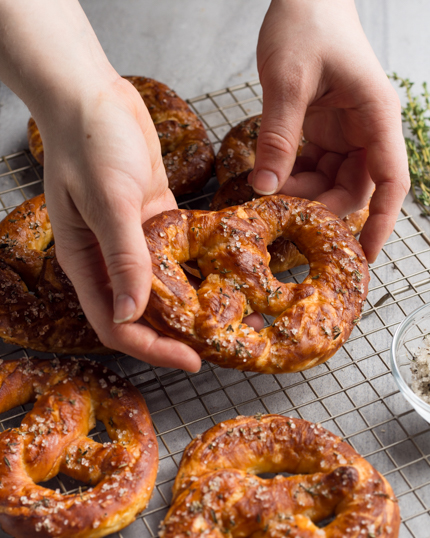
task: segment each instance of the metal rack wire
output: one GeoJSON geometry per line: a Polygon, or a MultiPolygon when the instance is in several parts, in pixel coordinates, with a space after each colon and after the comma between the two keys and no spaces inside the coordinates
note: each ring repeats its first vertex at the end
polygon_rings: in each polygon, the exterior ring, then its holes
{"type": "MultiPolygon", "coordinates": [[[[393,233],[371,270],[371,282],[363,319],[342,349],[326,363],[305,372],[295,374],[267,375],[227,370],[205,363],[198,374],[189,374],[183,371],[152,367],[126,356],[111,356],[104,359],[109,367],[130,380],[143,393],[151,412],[159,443],[160,466],[154,495],[148,507],[131,526],[111,536],[124,538],[157,536],[157,529],[168,508],[171,488],[183,450],[192,438],[212,425],[237,415],[274,412],[300,417],[317,422],[346,439],[389,480],[399,500],[402,516],[401,537],[428,538],[430,523],[430,426],[411,408],[398,391],[389,369],[389,347],[396,327],[410,312],[430,299],[430,240],[406,211],[402,210],[393,233]]],[[[237,122],[261,111],[262,94],[259,82],[251,82],[196,97],[187,101],[204,123],[217,151],[223,135],[237,122]]],[[[43,191],[42,172],[26,150],[0,158],[0,219],[24,200],[43,191]]],[[[213,179],[203,192],[179,199],[179,206],[189,208],[207,208],[216,183],[213,179]]],[[[0,416],[2,430],[19,424],[26,409],[18,408],[0,416]]],[[[78,491],[79,484],[63,475],[50,481],[48,486],[67,492],[78,491]]],[[[0,344],[0,358],[17,358],[28,353],[11,345],[0,344]]],[[[280,280],[300,282],[308,272],[302,267],[280,275],[280,280]]],[[[102,424],[91,434],[99,441],[107,440],[102,424]]],[[[8,536],[0,531],[0,538],[8,536]]]]}

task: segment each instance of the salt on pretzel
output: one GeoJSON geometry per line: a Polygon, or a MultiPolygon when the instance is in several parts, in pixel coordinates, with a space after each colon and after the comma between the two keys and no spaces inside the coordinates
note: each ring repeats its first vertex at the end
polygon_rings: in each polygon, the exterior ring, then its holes
{"type": "Polygon", "coordinates": [[[0,523],[4,530],[16,538],[40,537],[93,538],[105,536],[121,529],[133,521],[137,513],[147,506],[154,486],[158,463],[158,447],[150,416],[142,395],[131,383],[122,379],[99,363],[85,359],[57,360],[22,359],[2,363],[0,367],[0,413],[34,400],[34,408],[27,413],[19,427],[7,430],[0,434],[0,523]],[[36,484],[55,477],[60,472],[91,485],[90,489],[74,494],[62,494],[36,484]],[[96,424],[96,419],[103,422],[112,441],[101,444],[87,436],[96,424]]]}
{"type": "MultiPolygon", "coordinates": [[[[214,195],[210,205],[211,210],[216,211],[251,201],[260,197],[248,183],[248,174],[252,170],[248,169],[236,176],[231,177],[225,181],[214,195]]],[[[303,265],[308,263],[307,259],[300,252],[293,243],[282,238],[278,238],[268,249],[271,256],[270,267],[273,273],[286,271],[297,266],[303,265]]],[[[365,207],[348,215],[343,219],[348,226],[352,234],[356,235],[360,233],[369,215],[369,202],[365,207]]],[[[240,165],[236,164],[237,170],[240,165]]]]}
{"type": "Polygon", "coordinates": [[[44,196],[41,194],[17,207],[0,224],[0,335],[5,342],[45,352],[70,353],[102,353],[108,351],[101,343],[87,320],[71,283],[60,267],[55,256],[55,246],[50,246],[53,236],[44,196]]]}
{"type": "Polygon", "coordinates": [[[221,185],[231,178],[235,178],[246,170],[250,170],[254,167],[257,143],[261,122],[261,114],[242,120],[228,132],[223,139],[215,160],[215,170],[218,181],[221,185]]]}
{"type": "Polygon", "coordinates": [[[156,329],[193,347],[202,358],[226,367],[269,373],[292,372],[306,369],[326,361],[344,344],[359,319],[368,288],[369,276],[366,259],[360,245],[350,233],[345,223],[331,213],[321,203],[280,195],[261,198],[246,204],[217,212],[174,210],[157,215],[143,224],[153,268],[152,292],[144,316],[156,329]],[[274,277],[268,266],[270,258],[266,247],[281,236],[293,241],[310,262],[310,272],[302,284],[282,283],[274,277]],[[254,311],[277,317],[273,325],[258,332],[242,322],[248,303],[254,311]],[[189,260],[196,260],[204,279],[197,292],[189,283],[180,266],[189,260]]]}
{"type": "MultiPolygon", "coordinates": [[[[221,185],[230,179],[235,178],[246,171],[250,171],[254,166],[256,156],[257,142],[261,124],[261,114],[245,119],[230,129],[223,139],[215,160],[215,168],[218,181],[221,185]]],[[[296,155],[300,155],[304,141],[302,137],[296,155]]]]}
{"type": "MultiPolygon", "coordinates": [[[[184,100],[166,85],[150,78],[135,76],[124,76],[130,82],[140,94],[148,109],[158,134],[160,141],[164,164],[169,182],[169,186],[175,196],[191,193],[200,190],[211,177],[214,163],[214,154],[212,146],[202,123],[184,100]]],[[[39,164],[44,165],[44,157],[42,139],[34,119],[30,118],[27,131],[29,146],[31,152],[39,164]]]]}
{"type": "Polygon", "coordinates": [[[240,417],[218,424],[193,440],[185,449],[173,489],[173,500],[162,526],[161,538],[193,538],[203,534],[209,538],[225,536],[256,536],[300,538],[397,538],[400,524],[399,508],[389,483],[363,458],[351,446],[320,426],[304,420],[277,415],[257,415],[253,417],[240,417]],[[268,472],[275,473],[286,472],[294,475],[286,477],[279,475],[272,479],[263,479],[254,475],[268,472]],[[322,529],[315,524],[332,517],[336,517],[322,529]]]}

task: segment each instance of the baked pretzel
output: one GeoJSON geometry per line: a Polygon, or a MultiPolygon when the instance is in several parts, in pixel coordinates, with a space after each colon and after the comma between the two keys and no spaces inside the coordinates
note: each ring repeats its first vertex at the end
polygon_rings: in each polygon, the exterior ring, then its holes
{"type": "MultiPolygon", "coordinates": [[[[203,124],[191,110],[185,101],[166,85],[149,78],[133,76],[124,77],[132,84],[140,94],[148,109],[160,139],[163,160],[169,182],[169,186],[175,196],[193,192],[200,190],[211,177],[214,163],[214,152],[203,124]]],[[[40,164],[44,165],[44,157],[41,136],[34,119],[30,118],[27,131],[30,151],[40,164]]]]}
{"type": "Polygon", "coordinates": [[[140,392],[129,382],[122,379],[99,363],[85,359],[57,360],[22,359],[2,363],[0,367],[0,413],[34,400],[34,408],[27,413],[19,427],[7,430],[0,434],[0,523],[4,530],[16,538],[40,537],[93,538],[105,536],[121,529],[133,521],[137,513],[145,508],[150,498],[155,481],[158,463],[158,448],[148,409],[140,392]],[[65,494],[36,485],[55,476],[60,472],[92,486],[88,489],[75,494],[65,494]],[[90,430],[95,427],[96,419],[103,422],[112,441],[101,444],[88,437],[90,430]]]}
{"type": "Polygon", "coordinates": [[[43,166],[44,164],[44,156],[43,145],[41,137],[40,132],[34,119],[30,117],[27,128],[27,136],[29,144],[29,148],[31,153],[38,163],[43,166]]]}
{"type": "MultiPolygon", "coordinates": [[[[221,185],[231,178],[235,178],[244,172],[253,169],[255,161],[257,145],[257,141],[260,129],[262,116],[260,114],[241,121],[228,132],[223,139],[219,150],[216,156],[215,165],[216,174],[218,181],[221,185]]],[[[297,155],[300,155],[304,141],[303,136],[297,151],[297,155]]]]}
{"type": "Polygon", "coordinates": [[[173,488],[173,501],[162,526],[161,538],[179,538],[205,536],[212,538],[224,536],[256,536],[300,538],[360,538],[365,537],[394,538],[398,536],[400,521],[399,508],[389,483],[363,458],[351,446],[320,426],[304,420],[276,415],[257,415],[253,417],[239,417],[216,425],[192,441],[185,450],[173,488]],[[266,472],[287,472],[295,475],[287,477],[279,475],[272,479],[263,479],[254,475],[266,472]],[[320,529],[316,524],[333,516],[333,521],[320,529]]]}
{"type": "Polygon", "coordinates": [[[17,207],[0,224],[0,335],[5,342],[45,352],[70,353],[82,353],[86,352],[101,353],[108,351],[101,343],[87,320],[71,283],[60,267],[55,255],[55,246],[50,246],[53,236],[44,196],[41,194],[17,207]]]}
{"type": "Polygon", "coordinates": [[[158,330],[191,346],[205,359],[225,367],[269,373],[292,372],[306,369],[326,361],[344,344],[358,320],[367,294],[369,278],[367,263],[360,245],[350,233],[345,223],[331,213],[321,203],[280,195],[261,198],[246,204],[216,212],[184,210],[172,210],[154,217],[143,224],[153,268],[152,292],[144,316],[158,330]],[[309,260],[310,272],[302,284],[282,283],[275,279],[268,266],[270,259],[266,246],[281,236],[293,241],[309,260]],[[249,303],[252,310],[277,317],[273,325],[257,332],[241,321],[249,303]],[[204,279],[198,291],[191,286],[179,265],[189,260],[196,260],[204,279]]]}
{"type": "MultiPolygon", "coordinates": [[[[210,205],[211,210],[217,211],[229,207],[241,204],[261,197],[259,196],[248,183],[247,179],[251,170],[246,170],[237,176],[231,177],[223,183],[214,196],[210,205]]],[[[286,271],[294,267],[308,263],[307,259],[301,254],[294,244],[282,238],[278,238],[268,249],[271,256],[270,267],[273,273],[286,271]]],[[[369,215],[369,202],[366,207],[348,215],[344,219],[353,235],[360,233],[369,215]]]]}
{"type": "Polygon", "coordinates": [[[222,142],[219,150],[216,156],[215,165],[216,174],[218,181],[221,185],[231,178],[235,178],[243,172],[248,170],[249,171],[254,167],[257,143],[261,122],[261,114],[243,120],[231,129],[225,136],[222,142]]]}

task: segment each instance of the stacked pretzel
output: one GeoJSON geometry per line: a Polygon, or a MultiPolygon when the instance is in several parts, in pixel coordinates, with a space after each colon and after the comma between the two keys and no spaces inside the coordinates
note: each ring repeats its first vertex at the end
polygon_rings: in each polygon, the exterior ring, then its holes
{"type": "Polygon", "coordinates": [[[255,417],[238,417],[215,426],[195,439],[185,450],[173,489],[173,502],[162,525],[161,538],[190,538],[204,536],[211,538],[226,536],[256,536],[300,538],[397,538],[400,522],[399,509],[390,485],[371,465],[346,443],[320,426],[303,420],[276,415],[257,416],[255,417]],[[258,473],[276,473],[285,472],[295,474],[287,477],[279,475],[272,479],[258,478],[258,473]],[[335,516],[333,520],[322,528],[318,527],[318,523],[335,516]]]}

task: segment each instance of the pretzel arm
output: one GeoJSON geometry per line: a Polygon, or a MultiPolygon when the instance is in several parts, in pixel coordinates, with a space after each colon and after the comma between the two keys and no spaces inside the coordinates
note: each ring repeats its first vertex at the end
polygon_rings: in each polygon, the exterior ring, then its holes
{"type": "Polygon", "coordinates": [[[94,486],[104,479],[106,476],[114,474],[118,468],[122,468],[131,462],[131,458],[126,449],[116,444],[108,443],[99,443],[88,437],[81,437],[70,444],[62,455],[59,471],[75,479],[94,486]]]}

